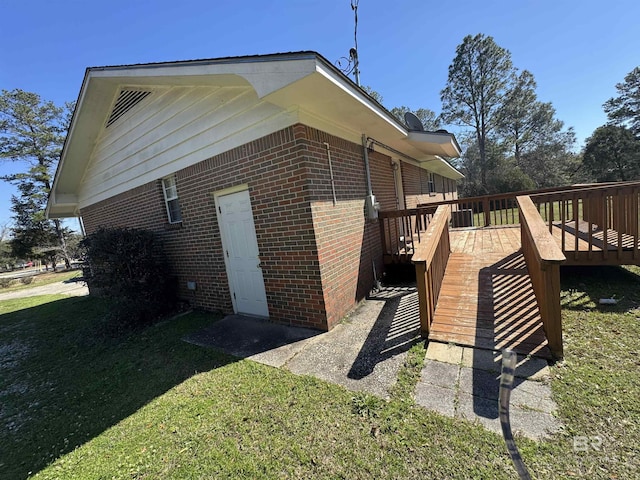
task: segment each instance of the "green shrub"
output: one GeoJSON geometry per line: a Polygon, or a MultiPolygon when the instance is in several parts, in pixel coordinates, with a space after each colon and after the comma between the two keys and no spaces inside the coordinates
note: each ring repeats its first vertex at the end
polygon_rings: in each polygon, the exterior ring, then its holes
{"type": "Polygon", "coordinates": [[[25,277],[22,277],[20,280],[21,283],[25,285],[28,285],[32,283],[33,281],[33,277],[29,276],[25,277]]]}
{"type": "Polygon", "coordinates": [[[154,232],[144,230],[124,228],[102,228],[87,237],[81,242],[85,257],[83,268],[85,278],[91,293],[111,298],[115,303],[107,322],[112,330],[124,330],[149,324],[161,318],[175,309],[176,303],[176,291],[175,280],[170,273],[161,243],[154,232]]]}
{"type": "Polygon", "coordinates": [[[0,279],[0,288],[5,288],[9,287],[13,280],[12,278],[2,277],[0,279]]]}

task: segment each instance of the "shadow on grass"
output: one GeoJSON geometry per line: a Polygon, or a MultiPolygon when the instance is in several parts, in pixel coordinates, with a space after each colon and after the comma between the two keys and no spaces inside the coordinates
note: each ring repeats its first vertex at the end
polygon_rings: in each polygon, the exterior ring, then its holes
{"type": "Polygon", "coordinates": [[[573,267],[562,267],[561,272],[562,291],[561,300],[561,305],[563,309],[575,311],[590,311],[594,310],[602,312],[621,313],[636,309],[640,306],[640,270],[636,267],[595,266],[573,267]],[[598,303],[601,298],[615,298],[617,303],[613,305],[602,305],[598,303]]]}
{"type": "Polygon", "coordinates": [[[180,341],[182,335],[211,323],[211,314],[189,314],[119,338],[110,338],[99,334],[101,321],[110,308],[107,301],[87,297],[65,298],[51,301],[51,295],[25,299],[4,301],[0,305],[0,446],[0,478],[24,478],[41,470],[54,460],[97,436],[167,391],[197,373],[211,370],[233,362],[235,358],[197,347],[180,341]]]}

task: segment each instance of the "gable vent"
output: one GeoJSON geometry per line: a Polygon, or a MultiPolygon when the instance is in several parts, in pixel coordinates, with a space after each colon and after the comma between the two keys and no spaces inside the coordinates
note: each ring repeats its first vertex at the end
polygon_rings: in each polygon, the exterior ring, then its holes
{"type": "Polygon", "coordinates": [[[133,90],[121,90],[117,100],[114,105],[106,124],[106,128],[110,126],[145,98],[152,93],[151,91],[133,90]]]}

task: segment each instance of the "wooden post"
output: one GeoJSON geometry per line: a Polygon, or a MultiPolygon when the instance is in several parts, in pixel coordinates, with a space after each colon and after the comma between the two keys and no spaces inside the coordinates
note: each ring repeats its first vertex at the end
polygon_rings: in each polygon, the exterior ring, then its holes
{"type": "Polygon", "coordinates": [[[490,219],[490,204],[489,197],[485,196],[483,199],[483,210],[485,223],[485,227],[490,225],[491,224],[490,219]]]}
{"type": "Polygon", "coordinates": [[[543,290],[545,293],[545,298],[539,303],[543,325],[548,342],[550,351],[555,358],[559,359],[563,358],[563,348],[562,327],[560,293],[560,265],[557,263],[548,263],[542,265],[544,282],[543,290]]]}
{"type": "Polygon", "coordinates": [[[428,283],[427,278],[426,262],[421,261],[419,262],[415,262],[416,275],[416,279],[419,301],[419,311],[421,336],[424,338],[428,338],[430,331],[430,318],[428,302],[429,290],[427,287],[428,283]]]}

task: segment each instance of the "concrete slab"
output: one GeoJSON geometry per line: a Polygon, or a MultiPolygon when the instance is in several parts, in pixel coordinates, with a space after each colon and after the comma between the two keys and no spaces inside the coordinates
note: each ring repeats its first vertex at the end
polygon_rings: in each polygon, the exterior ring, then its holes
{"type": "Polygon", "coordinates": [[[289,359],[302,350],[309,340],[321,334],[319,331],[304,328],[292,327],[271,323],[265,320],[239,315],[230,315],[199,331],[186,335],[183,340],[198,345],[217,349],[231,355],[242,358],[246,358],[275,367],[281,367],[289,359]]]}
{"type": "Polygon", "coordinates": [[[497,397],[492,399],[475,396],[460,390],[458,397],[458,404],[455,416],[475,423],[479,423],[487,429],[496,433],[501,434],[501,427],[499,419],[499,415],[497,397]]]}
{"type": "MultiPolygon", "coordinates": [[[[560,430],[560,423],[552,414],[523,409],[510,405],[510,417],[512,432],[536,440],[541,440],[560,430]]],[[[502,431],[498,413],[498,404],[497,399],[489,399],[477,397],[461,392],[458,397],[458,407],[456,413],[456,417],[479,423],[487,429],[501,435],[502,431]]]]}
{"type": "MultiPolygon", "coordinates": [[[[502,353],[498,351],[487,350],[468,347],[463,347],[462,365],[466,367],[471,367],[493,372],[501,372],[502,353]]],[[[536,357],[518,355],[518,362],[516,366],[515,377],[537,380],[544,380],[550,378],[550,372],[547,360],[536,357]]]]}
{"type": "Polygon", "coordinates": [[[463,347],[455,345],[430,341],[427,346],[426,359],[453,364],[460,364],[462,361],[463,347]]]}
{"type": "Polygon", "coordinates": [[[529,380],[525,380],[520,382],[512,389],[510,402],[512,406],[516,406],[525,410],[533,410],[550,414],[557,410],[557,406],[552,397],[551,386],[540,382],[529,380]]]}
{"type": "MultiPolygon", "coordinates": [[[[552,399],[550,386],[545,383],[516,377],[511,393],[510,412],[513,433],[518,432],[526,437],[538,440],[546,437],[550,433],[558,431],[561,425],[557,418],[553,414],[558,408],[552,399]]],[[[499,372],[461,366],[458,385],[456,417],[479,423],[489,430],[501,434],[498,403],[500,376],[499,372]]]]}
{"type": "Polygon", "coordinates": [[[395,296],[388,300],[367,300],[344,322],[307,345],[286,363],[285,368],[294,373],[311,375],[326,381],[338,384],[355,391],[366,391],[387,399],[391,388],[395,384],[398,372],[404,362],[408,348],[422,340],[419,331],[419,318],[417,306],[417,294],[413,291],[405,295],[395,296]]]}
{"type": "Polygon", "coordinates": [[[550,371],[548,361],[544,359],[536,357],[530,357],[518,356],[518,364],[516,365],[515,376],[532,380],[543,381],[550,379],[550,371]]]}
{"type": "Polygon", "coordinates": [[[483,370],[494,372],[500,372],[501,368],[501,353],[496,351],[468,347],[463,347],[462,366],[470,368],[477,368],[483,370]]]}
{"type": "Polygon", "coordinates": [[[457,387],[460,367],[457,365],[426,359],[421,374],[421,382],[439,386],[445,388],[453,389],[457,387]]]}
{"type": "Polygon", "coordinates": [[[526,410],[511,406],[510,409],[510,417],[512,432],[538,441],[548,437],[552,434],[558,432],[561,427],[560,421],[554,416],[548,413],[526,410]]]}
{"type": "Polygon", "coordinates": [[[494,372],[489,372],[474,368],[462,367],[460,370],[460,377],[459,384],[460,392],[486,399],[491,399],[497,401],[499,391],[500,379],[500,375],[494,372]]]}
{"type": "Polygon", "coordinates": [[[416,405],[417,404],[428,409],[449,417],[454,417],[455,413],[456,389],[446,388],[424,382],[420,382],[416,387],[415,396],[416,405]]]}

